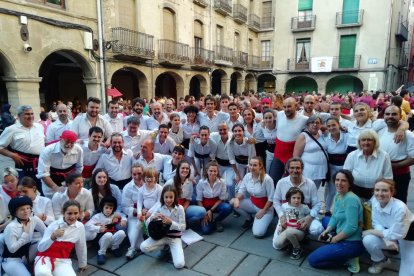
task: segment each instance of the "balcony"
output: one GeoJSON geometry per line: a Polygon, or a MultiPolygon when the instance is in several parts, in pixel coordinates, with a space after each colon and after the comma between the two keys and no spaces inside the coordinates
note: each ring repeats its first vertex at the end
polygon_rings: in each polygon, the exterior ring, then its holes
{"type": "Polygon", "coordinates": [[[258,32],[260,31],[260,17],[255,14],[250,14],[249,17],[249,21],[248,26],[251,31],[258,32]]]}
{"type": "Polygon", "coordinates": [[[182,66],[190,61],[189,54],[189,45],[181,43],[175,41],[162,39],[158,41],[159,45],[158,54],[159,64],[170,66],[182,66]]]}
{"type": "Polygon", "coordinates": [[[401,21],[398,26],[398,28],[396,34],[395,33],[396,38],[403,42],[408,40],[408,30],[406,26],[401,21]]]}
{"type": "Polygon", "coordinates": [[[232,66],[233,64],[233,52],[232,48],[227,47],[223,46],[214,46],[214,60],[215,64],[220,65],[228,66],[232,66]]]}
{"type": "Polygon", "coordinates": [[[261,26],[261,31],[266,31],[273,30],[274,26],[274,17],[263,17],[261,21],[260,28],[261,26]]]}
{"type": "Polygon", "coordinates": [[[233,67],[241,69],[245,69],[247,67],[248,61],[248,54],[244,52],[238,51],[234,51],[233,54],[233,67]]]}
{"type": "Polygon", "coordinates": [[[360,55],[357,55],[353,56],[339,56],[333,57],[332,70],[333,71],[358,71],[360,68],[360,61],[361,57],[360,55]]]}
{"type": "Polygon", "coordinates": [[[273,69],[273,57],[255,56],[249,55],[248,58],[248,64],[247,69],[253,71],[268,71],[273,69]]]}
{"type": "Polygon", "coordinates": [[[153,46],[154,37],[150,35],[120,27],[116,27],[111,29],[112,33],[112,52],[114,53],[114,57],[118,59],[129,60],[135,61],[142,62],[153,59],[155,54],[154,51],[154,44],[153,46]]]}
{"type": "Polygon", "coordinates": [[[247,21],[247,8],[242,5],[238,4],[235,4],[233,7],[233,17],[234,21],[240,24],[246,23],[247,21]]]}
{"type": "Polygon", "coordinates": [[[213,51],[202,48],[192,47],[191,50],[191,68],[201,70],[206,70],[214,66],[214,53],[213,51]]]}
{"type": "Polygon", "coordinates": [[[310,72],[310,62],[308,61],[303,61],[297,62],[296,60],[298,59],[294,58],[291,58],[293,59],[288,59],[287,66],[287,70],[290,72],[310,72]]]}
{"type": "Polygon", "coordinates": [[[292,32],[312,31],[315,29],[316,19],[316,15],[312,15],[314,16],[309,16],[293,17],[291,20],[291,28],[292,32]]]}
{"type": "Polygon", "coordinates": [[[214,7],[215,11],[223,15],[224,16],[230,15],[232,12],[231,0],[214,0],[214,7]]]}
{"type": "Polygon", "coordinates": [[[337,12],[336,15],[336,27],[339,28],[355,27],[362,26],[363,22],[363,18],[364,10],[354,10],[356,11],[341,12],[337,12]]]}
{"type": "Polygon", "coordinates": [[[194,3],[204,8],[208,6],[208,2],[205,0],[193,0],[193,4],[194,3]]]}

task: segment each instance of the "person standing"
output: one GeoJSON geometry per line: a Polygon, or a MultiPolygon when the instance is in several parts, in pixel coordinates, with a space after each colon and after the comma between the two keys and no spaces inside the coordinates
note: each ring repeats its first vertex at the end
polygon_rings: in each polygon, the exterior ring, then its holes
{"type": "Polygon", "coordinates": [[[68,117],[68,110],[65,104],[59,104],[56,108],[56,112],[58,116],[57,120],[47,127],[46,132],[46,143],[49,144],[58,140],[64,130],[69,130],[71,123],[71,122],[68,117]]]}
{"type": "Polygon", "coordinates": [[[124,129],[123,122],[123,118],[122,114],[118,112],[119,108],[118,102],[117,100],[113,100],[108,103],[107,110],[109,111],[103,117],[104,119],[108,121],[112,128],[113,133],[114,132],[122,132],[124,129]]]}

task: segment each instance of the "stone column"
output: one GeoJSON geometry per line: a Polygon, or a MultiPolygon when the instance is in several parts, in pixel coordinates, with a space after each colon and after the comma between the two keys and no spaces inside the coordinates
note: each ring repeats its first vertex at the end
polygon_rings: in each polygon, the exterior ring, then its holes
{"type": "Polygon", "coordinates": [[[221,94],[227,93],[225,94],[229,95],[230,93],[230,78],[222,78],[221,81],[221,94]]]}
{"type": "Polygon", "coordinates": [[[245,87],[245,80],[242,76],[241,78],[237,79],[237,93],[241,94],[244,91],[245,87]]]}

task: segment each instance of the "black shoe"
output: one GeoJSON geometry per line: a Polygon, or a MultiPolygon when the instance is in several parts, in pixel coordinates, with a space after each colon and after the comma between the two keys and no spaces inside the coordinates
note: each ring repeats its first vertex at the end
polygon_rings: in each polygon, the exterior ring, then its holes
{"type": "Polygon", "coordinates": [[[116,257],[121,257],[123,255],[121,249],[119,248],[115,249],[111,249],[109,250],[111,254],[115,256],[116,257]]]}
{"type": "Polygon", "coordinates": [[[233,211],[232,217],[233,216],[235,218],[237,218],[241,216],[237,211],[233,211]]]}
{"type": "Polygon", "coordinates": [[[300,258],[302,255],[302,248],[300,247],[298,248],[293,248],[293,251],[290,258],[294,260],[296,260],[300,259],[300,258]]]}
{"type": "Polygon", "coordinates": [[[242,229],[249,229],[251,228],[253,224],[253,220],[246,220],[242,226],[242,229]]]}
{"type": "Polygon", "coordinates": [[[224,230],[224,228],[221,222],[222,221],[216,221],[216,231],[219,232],[223,232],[224,230]]]}

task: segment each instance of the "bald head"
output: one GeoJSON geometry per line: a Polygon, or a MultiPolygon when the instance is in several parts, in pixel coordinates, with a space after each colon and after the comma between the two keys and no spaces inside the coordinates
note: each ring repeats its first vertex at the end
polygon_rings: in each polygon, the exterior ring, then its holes
{"type": "Polygon", "coordinates": [[[66,123],[68,119],[68,114],[67,116],[68,110],[68,109],[66,105],[62,103],[58,105],[57,104],[56,110],[58,117],[61,122],[66,123]]]}
{"type": "Polygon", "coordinates": [[[144,158],[146,158],[150,156],[152,156],[154,147],[154,143],[152,139],[145,139],[142,144],[141,147],[141,153],[144,158]]]}
{"type": "Polygon", "coordinates": [[[306,116],[310,116],[313,112],[315,105],[315,101],[316,103],[314,96],[310,95],[306,95],[304,99],[303,105],[305,113],[306,116]]]}

